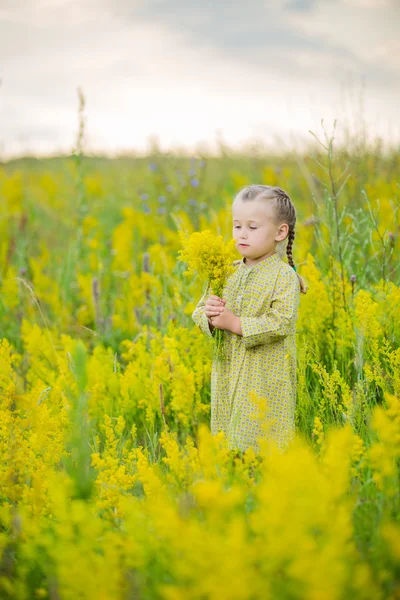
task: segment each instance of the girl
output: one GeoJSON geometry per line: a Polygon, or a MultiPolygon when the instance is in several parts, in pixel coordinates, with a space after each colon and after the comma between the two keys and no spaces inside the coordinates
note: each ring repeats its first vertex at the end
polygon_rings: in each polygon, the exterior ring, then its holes
{"type": "Polygon", "coordinates": [[[232,204],[233,234],[242,259],[234,262],[235,272],[228,278],[221,298],[204,293],[192,315],[194,321],[206,335],[211,336],[216,328],[225,330],[226,360],[213,360],[211,383],[211,434],[224,431],[230,448],[243,451],[250,447],[259,452],[258,438],[263,437],[274,441],[282,451],[294,436],[295,426],[296,372],[296,324],[300,293],[307,291],[302,279],[296,274],[292,256],[292,248],[295,235],[296,211],[289,197],[281,188],[264,185],[251,185],[239,191],[232,204]],[[251,391],[266,402],[266,412],[262,413],[251,397],[251,391]],[[286,239],[288,264],[282,260],[277,250],[286,239]]]}

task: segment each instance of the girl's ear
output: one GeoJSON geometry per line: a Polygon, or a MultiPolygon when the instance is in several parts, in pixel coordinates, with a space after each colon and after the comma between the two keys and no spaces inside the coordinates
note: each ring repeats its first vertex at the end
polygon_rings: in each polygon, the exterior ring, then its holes
{"type": "Polygon", "coordinates": [[[281,224],[278,230],[278,232],[276,236],[275,241],[283,241],[287,237],[289,232],[289,228],[288,224],[284,223],[282,224],[281,224]]]}

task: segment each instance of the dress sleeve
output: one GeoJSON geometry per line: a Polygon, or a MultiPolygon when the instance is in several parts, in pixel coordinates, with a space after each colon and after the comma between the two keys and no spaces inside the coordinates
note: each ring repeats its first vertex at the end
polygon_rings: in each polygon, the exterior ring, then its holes
{"type": "Polygon", "coordinates": [[[207,285],[207,288],[202,297],[199,301],[196,308],[192,314],[192,318],[195,324],[198,325],[201,330],[209,337],[213,337],[213,334],[210,329],[208,319],[204,311],[205,303],[210,293],[207,285]]]}
{"type": "Polygon", "coordinates": [[[246,348],[250,348],[257,345],[269,343],[287,336],[290,330],[294,320],[296,320],[300,293],[298,278],[294,272],[282,269],[279,274],[276,283],[275,289],[268,310],[258,317],[251,317],[241,316],[240,321],[243,339],[246,348]]]}

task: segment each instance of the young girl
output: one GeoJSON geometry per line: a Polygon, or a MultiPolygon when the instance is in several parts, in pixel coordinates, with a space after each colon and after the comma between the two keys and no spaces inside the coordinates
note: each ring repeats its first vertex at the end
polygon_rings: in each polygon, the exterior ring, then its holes
{"type": "Polygon", "coordinates": [[[300,294],[307,291],[302,279],[296,274],[292,256],[292,248],[295,235],[296,211],[289,197],[281,188],[264,185],[251,185],[240,190],[232,203],[233,234],[242,259],[234,262],[235,272],[228,278],[221,297],[204,293],[192,315],[194,321],[206,335],[212,336],[215,328],[224,329],[226,359],[213,361],[211,384],[211,434],[224,431],[230,448],[244,452],[249,447],[259,453],[258,438],[263,437],[273,440],[282,451],[294,436],[295,426],[296,374],[296,324],[300,294]],[[251,391],[266,402],[267,411],[263,414],[251,400],[251,391]],[[288,264],[282,260],[277,250],[287,238],[288,264]]]}

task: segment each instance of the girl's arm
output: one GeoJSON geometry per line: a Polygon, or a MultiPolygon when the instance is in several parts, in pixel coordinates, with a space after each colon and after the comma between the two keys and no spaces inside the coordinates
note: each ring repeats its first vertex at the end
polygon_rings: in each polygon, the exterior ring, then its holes
{"type": "Polygon", "coordinates": [[[300,296],[299,280],[296,274],[293,270],[281,269],[277,279],[270,307],[265,313],[258,317],[252,317],[240,316],[240,323],[243,340],[247,348],[275,341],[280,338],[287,336],[291,328],[293,321],[297,319],[297,314],[300,296]]]}
{"type": "Polygon", "coordinates": [[[214,327],[209,320],[204,311],[206,301],[209,294],[207,285],[207,289],[198,303],[196,308],[192,314],[192,318],[196,325],[209,337],[213,337],[214,327]]]}

